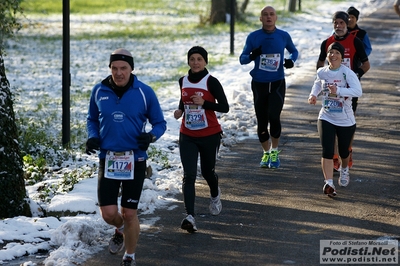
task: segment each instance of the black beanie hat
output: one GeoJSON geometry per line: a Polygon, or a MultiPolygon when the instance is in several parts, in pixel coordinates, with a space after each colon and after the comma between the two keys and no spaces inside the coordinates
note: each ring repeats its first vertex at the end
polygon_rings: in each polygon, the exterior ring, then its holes
{"type": "Polygon", "coordinates": [[[197,53],[201,55],[207,64],[208,64],[208,54],[207,52],[203,47],[199,46],[195,46],[191,48],[190,49],[187,54],[188,63],[189,65],[189,59],[191,55],[197,53]]]}
{"type": "Polygon", "coordinates": [[[334,23],[335,19],[342,19],[346,24],[347,26],[348,24],[349,16],[346,12],[342,11],[338,11],[334,13],[332,19],[334,23]]]}
{"type": "Polygon", "coordinates": [[[113,61],[117,61],[119,60],[127,62],[131,67],[133,71],[134,68],[134,62],[133,57],[129,56],[130,55],[118,54],[111,54],[110,57],[109,67],[111,68],[111,64],[113,61]]]}
{"type": "Polygon", "coordinates": [[[330,50],[334,49],[340,52],[343,60],[344,56],[344,52],[345,50],[343,46],[338,42],[332,42],[334,43],[330,44],[327,50],[327,52],[328,54],[330,50]]]}
{"type": "Polygon", "coordinates": [[[352,6],[348,8],[347,12],[350,16],[351,15],[355,16],[356,20],[358,20],[360,12],[354,7],[352,6]]]}

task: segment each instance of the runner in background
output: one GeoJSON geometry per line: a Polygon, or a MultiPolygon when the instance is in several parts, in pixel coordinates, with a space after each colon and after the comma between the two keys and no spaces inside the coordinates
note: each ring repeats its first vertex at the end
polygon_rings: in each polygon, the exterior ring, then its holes
{"type": "MultiPolygon", "coordinates": [[[[354,7],[352,6],[348,8],[347,12],[349,16],[348,30],[350,34],[355,34],[357,38],[358,38],[363,42],[366,54],[369,56],[371,54],[372,50],[372,46],[368,35],[366,31],[360,28],[359,27],[357,23],[359,18],[360,12],[354,7]]],[[[352,148],[354,139],[352,139],[349,150],[350,152],[349,167],[351,168],[353,165],[353,152],[352,148]]],[[[352,100],[352,108],[355,114],[358,106],[358,97],[353,97],[352,100]]],[[[336,166],[340,165],[339,164],[339,160],[337,154],[337,146],[335,155],[336,154],[335,158],[336,162],[336,166]]]]}
{"type": "Polygon", "coordinates": [[[369,57],[372,51],[372,46],[369,37],[367,33],[364,29],[359,28],[358,24],[357,23],[359,18],[360,12],[354,7],[352,6],[348,8],[347,12],[349,15],[348,30],[351,34],[355,34],[357,38],[358,38],[363,42],[366,53],[369,57]]]}
{"type": "Polygon", "coordinates": [[[242,52],[239,58],[240,64],[248,64],[254,61],[254,68],[249,72],[252,77],[251,88],[253,93],[254,107],[257,120],[257,134],[263,150],[263,155],[260,163],[260,167],[267,168],[280,168],[280,163],[278,146],[282,130],[280,118],[284,103],[286,90],[286,84],[284,68],[292,68],[298,57],[298,51],[293,43],[291,36],[287,32],[277,28],[275,24],[278,18],[275,8],[267,6],[261,10],[260,19],[263,27],[253,32],[248,35],[242,52]],[[288,58],[285,58],[285,49],[289,54],[288,58]]]}

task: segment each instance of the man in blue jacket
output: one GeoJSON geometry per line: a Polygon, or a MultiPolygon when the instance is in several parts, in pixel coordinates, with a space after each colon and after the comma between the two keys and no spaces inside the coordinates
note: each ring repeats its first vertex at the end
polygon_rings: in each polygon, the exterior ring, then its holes
{"type": "Polygon", "coordinates": [[[100,83],[94,86],[91,94],[87,122],[88,140],[86,144],[86,153],[91,154],[99,149],[98,194],[98,201],[103,219],[109,224],[115,226],[115,232],[109,243],[109,252],[115,254],[126,248],[121,265],[128,266],[136,265],[135,260],[135,252],[140,230],[139,220],[137,216],[137,209],[142,190],[145,177],[147,152],[150,143],[154,142],[163,135],[166,129],[166,123],[158,100],[152,88],[138,80],[132,72],[134,68],[134,63],[132,55],[128,50],[120,48],[114,51],[110,56],[109,66],[112,73],[100,83]],[[120,186],[122,189],[120,213],[118,209],[118,201],[120,186]],[[152,125],[150,131],[146,132],[147,121],[152,125]]]}
{"type": "Polygon", "coordinates": [[[260,20],[262,24],[262,28],[251,33],[247,37],[246,42],[239,60],[242,65],[247,64],[254,61],[254,67],[249,74],[252,76],[251,87],[253,93],[255,113],[257,120],[257,134],[263,150],[263,155],[260,163],[260,167],[269,168],[279,168],[280,164],[278,146],[281,133],[281,126],[280,115],[283,108],[286,88],[284,68],[292,68],[298,56],[298,51],[292,41],[291,37],[287,32],[277,28],[275,24],[277,20],[277,15],[275,9],[270,6],[266,6],[261,11],[260,20]],[[285,50],[289,51],[289,58],[284,58],[285,50]],[[268,133],[268,123],[270,130],[268,133]]]}

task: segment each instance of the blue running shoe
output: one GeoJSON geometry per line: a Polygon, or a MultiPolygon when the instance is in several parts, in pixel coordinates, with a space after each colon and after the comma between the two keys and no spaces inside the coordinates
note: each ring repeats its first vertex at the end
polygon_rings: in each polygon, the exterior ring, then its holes
{"type": "Polygon", "coordinates": [[[280,167],[280,163],[279,156],[280,151],[274,150],[272,150],[270,154],[270,162],[269,167],[272,168],[278,168],[280,167]]]}
{"type": "Polygon", "coordinates": [[[260,163],[260,167],[265,168],[269,168],[270,166],[270,153],[266,152],[264,152],[263,156],[260,163]]]}

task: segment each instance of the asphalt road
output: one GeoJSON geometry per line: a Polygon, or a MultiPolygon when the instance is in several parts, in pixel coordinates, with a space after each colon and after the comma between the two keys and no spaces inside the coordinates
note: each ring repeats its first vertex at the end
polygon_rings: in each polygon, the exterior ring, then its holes
{"type": "MultiPolygon", "coordinates": [[[[177,208],[156,211],[155,216],[160,217],[153,229],[141,233],[137,254],[137,265],[161,265],[165,266],[186,265],[198,266],[209,265],[319,265],[319,254],[320,240],[328,239],[343,240],[356,240],[360,239],[375,240],[381,237],[399,238],[400,234],[400,174],[400,105],[399,52],[392,50],[388,44],[394,33],[400,29],[400,19],[395,14],[391,5],[363,18],[358,25],[367,29],[374,49],[370,57],[371,69],[362,79],[364,96],[360,98],[357,114],[357,128],[353,150],[354,165],[350,172],[351,182],[347,188],[337,187],[338,197],[331,199],[322,193],[323,179],[320,163],[321,149],[316,129],[316,122],[319,106],[309,106],[307,100],[314,78],[314,70],[310,70],[310,74],[289,87],[287,91],[287,106],[282,113],[283,131],[280,147],[281,168],[275,170],[258,168],[262,150],[257,140],[247,140],[236,145],[218,161],[217,170],[222,191],[223,210],[219,216],[211,216],[208,212],[209,197],[207,186],[203,179],[198,179],[196,207],[197,211],[196,221],[199,231],[194,234],[188,234],[179,228],[182,219],[183,204],[178,204],[177,208]]],[[[112,256],[105,251],[96,255],[84,265],[118,265],[122,255],[112,256]]]]}
{"type": "MultiPolygon", "coordinates": [[[[281,168],[275,170],[258,168],[262,152],[258,140],[247,140],[236,145],[218,161],[217,170],[220,177],[223,209],[219,216],[211,216],[208,212],[209,196],[207,186],[203,179],[198,179],[196,205],[197,214],[196,221],[199,232],[190,235],[179,228],[183,215],[183,203],[178,203],[170,208],[155,211],[154,216],[160,218],[150,230],[141,232],[138,249],[136,253],[137,265],[161,265],[165,266],[186,265],[196,266],[227,265],[319,265],[320,253],[320,240],[328,239],[337,240],[375,240],[381,237],[400,238],[400,182],[399,177],[400,165],[400,84],[399,71],[400,53],[392,49],[388,43],[393,36],[400,28],[400,20],[390,5],[361,19],[359,26],[367,29],[374,49],[370,57],[371,69],[362,79],[364,95],[359,100],[357,115],[357,128],[353,149],[354,165],[350,172],[351,182],[347,188],[337,187],[338,197],[331,199],[322,193],[323,177],[320,165],[321,150],[316,128],[316,122],[319,106],[309,106],[307,100],[313,81],[315,69],[310,69],[310,74],[289,87],[287,91],[286,106],[282,114],[283,130],[280,147],[281,168]]],[[[123,253],[112,256],[105,250],[96,254],[83,265],[87,266],[119,265],[123,253]]]]}

